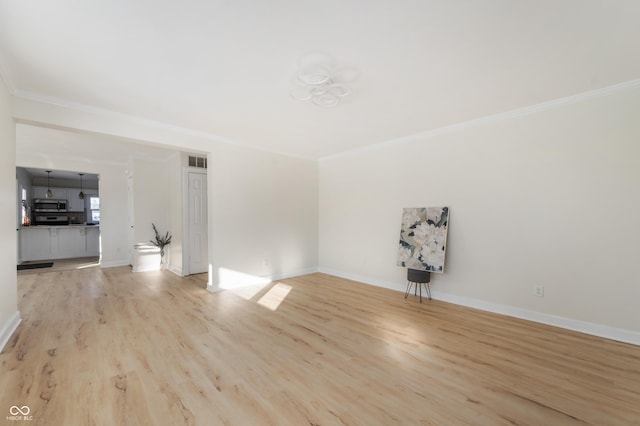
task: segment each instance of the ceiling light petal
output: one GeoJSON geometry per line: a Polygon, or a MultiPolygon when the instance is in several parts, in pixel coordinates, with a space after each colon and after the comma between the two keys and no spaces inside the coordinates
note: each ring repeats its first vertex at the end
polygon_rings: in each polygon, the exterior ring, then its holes
{"type": "Polygon", "coordinates": [[[309,62],[308,57],[306,63],[300,66],[295,78],[295,85],[301,86],[293,89],[290,93],[293,99],[301,101],[306,101],[322,107],[333,107],[339,104],[343,98],[351,93],[351,88],[343,82],[336,82],[332,71],[333,67],[329,67],[326,60],[315,63],[309,62]]]}

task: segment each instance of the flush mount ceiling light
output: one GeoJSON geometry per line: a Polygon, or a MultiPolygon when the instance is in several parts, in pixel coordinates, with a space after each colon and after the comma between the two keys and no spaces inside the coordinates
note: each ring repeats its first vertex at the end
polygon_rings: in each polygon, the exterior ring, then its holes
{"type": "Polygon", "coordinates": [[[319,54],[307,55],[301,59],[294,81],[295,87],[290,93],[293,99],[303,101],[310,102],[321,107],[334,107],[338,105],[344,97],[351,93],[350,87],[344,82],[337,81],[337,77],[340,73],[336,71],[332,60],[327,55],[319,54]]]}

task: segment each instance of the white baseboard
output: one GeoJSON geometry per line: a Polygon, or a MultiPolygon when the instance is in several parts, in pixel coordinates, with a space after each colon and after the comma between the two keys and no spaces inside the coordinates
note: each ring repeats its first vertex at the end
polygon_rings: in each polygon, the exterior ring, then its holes
{"type": "Polygon", "coordinates": [[[521,308],[453,295],[436,291],[432,291],[432,296],[434,299],[482,310],[527,320],[571,330],[600,337],[640,346],[640,332],[613,327],[570,318],[555,315],[521,308]]]}
{"type": "Polygon", "coordinates": [[[133,266],[132,268],[132,272],[144,272],[159,271],[162,269],[160,265],[155,265],[151,266],[147,265],[148,266],[133,266]]]}
{"type": "MultiPolygon", "coordinates": [[[[314,273],[319,271],[317,267],[311,267],[313,268],[308,268],[297,270],[287,272],[273,275],[257,276],[254,278],[268,282],[269,281],[274,281],[286,279],[309,274],[314,273]]],[[[219,288],[218,286],[214,286],[211,280],[211,275],[209,275],[207,286],[207,290],[214,293],[219,291],[226,290],[223,288],[219,288]]],[[[254,284],[247,284],[250,285],[256,285],[254,284]]]]}
{"type": "MultiPolygon", "coordinates": [[[[432,289],[431,294],[434,299],[481,310],[554,326],[604,338],[640,346],[640,332],[564,317],[486,301],[454,295],[432,289]]],[[[320,267],[317,271],[331,275],[397,291],[404,291],[405,283],[398,283],[375,279],[328,268],[320,267]]]]}
{"type": "Polygon", "coordinates": [[[181,277],[184,277],[183,272],[181,268],[173,267],[175,266],[171,266],[167,269],[171,272],[181,277]]]}
{"type": "Polygon", "coordinates": [[[263,278],[268,279],[272,281],[281,280],[309,274],[314,273],[319,271],[317,267],[307,268],[274,275],[261,277],[263,278]]]}
{"type": "Polygon", "coordinates": [[[395,282],[376,279],[369,277],[356,274],[353,274],[341,271],[323,267],[319,267],[317,272],[319,272],[339,277],[363,283],[376,286],[385,288],[397,291],[403,291],[407,283],[399,283],[395,282]]]}
{"type": "Polygon", "coordinates": [[[130,264],[128,260],[115,260],[113,261],[101,261],[100,266],[102,268],[107,268],[125,266],[129,266],[130,264]]]}
{"type": "Polygon", "coordinates": [[[19,311],[16,311],[5,323],[0,331],[0,352],[2,352],[5,346],[21,322],[22,320],[19,311]]]}

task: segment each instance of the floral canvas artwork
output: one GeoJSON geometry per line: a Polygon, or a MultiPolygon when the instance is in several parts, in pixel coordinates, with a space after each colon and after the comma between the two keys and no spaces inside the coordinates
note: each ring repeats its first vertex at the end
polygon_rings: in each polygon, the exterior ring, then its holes
{"type": "Polygon", "coordinates": [[[403,212],[398,254],[397,265],[413,269],[440,273],[444,272],[444,267],[449,211],[449,207],[430,207],[428,208],[405,208],[403,212]]]}

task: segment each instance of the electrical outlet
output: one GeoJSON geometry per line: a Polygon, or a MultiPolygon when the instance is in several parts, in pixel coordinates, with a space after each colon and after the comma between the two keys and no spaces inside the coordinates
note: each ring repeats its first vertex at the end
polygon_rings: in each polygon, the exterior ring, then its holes
{"type": "Polygon", "coordinates": [[[544,287],[542,286],[536,286],[535,289],[535,295],[538,297],[544,297],[544,287]]]}
{"type": "Polygon", "coordinates": [[[268,267],[270,263],[269,258],[264,258],[263,261],[263,266],[268,267]]]}

